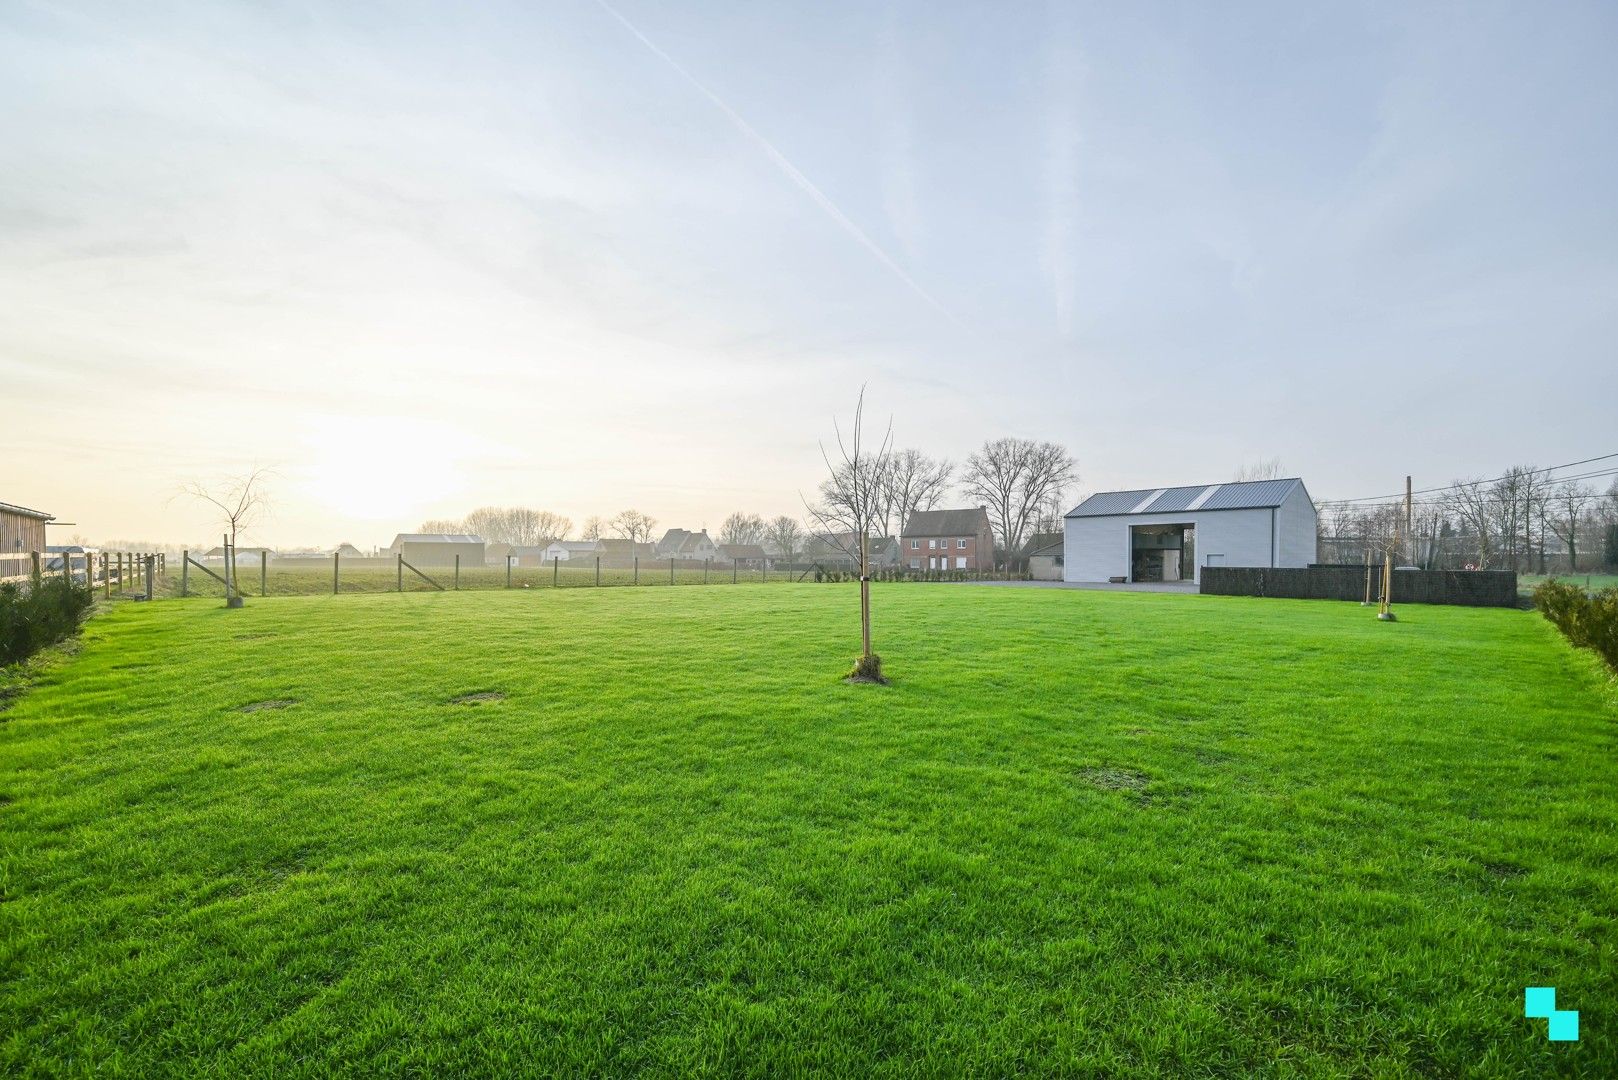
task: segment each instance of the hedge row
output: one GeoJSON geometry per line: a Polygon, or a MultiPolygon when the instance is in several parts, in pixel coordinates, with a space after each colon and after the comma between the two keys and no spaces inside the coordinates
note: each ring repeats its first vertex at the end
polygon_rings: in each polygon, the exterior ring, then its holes
{"type": "Polygon", "coordinates": [[[1618,588],[1609,588],[1588,593],[1582,588],[1550,578],[1537,586],[1533,594],[1536,607],[1577,647],[1589,648],[1597,652],[1614,671],[1618,673],[1618,588]]]}
{"type": "Polygon", "coordinates": [[[25,588],[14,582],[0,584],[0,666],[18,663],[45,647],[65,639],[76,631],[85,614],[94,603],[93,591],[57,576],[43,580],[37,587],[25,588]]]}

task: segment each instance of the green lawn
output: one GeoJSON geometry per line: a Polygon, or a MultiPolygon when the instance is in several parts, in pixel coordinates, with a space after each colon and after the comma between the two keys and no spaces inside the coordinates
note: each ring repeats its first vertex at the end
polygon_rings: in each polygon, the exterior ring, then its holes
{"type": "Polygon", "coordinates": [[[1526,593],[1531,592],[1534,586],[1550,578],[1566,582],[1593,590],[1609,588],[1618,588],[1618,574],[1586,573],[1581,572],[1577,574],[1539,575],[1523,574],[1518,577],[1520,591],[1526,593]]]}
{"type": "Polygon", "coordinates": [[[230,613],[212,599],[121,605],[90,623],[81,650],[0,715],[0,1074],[244,1076],[533,1074],[1148,1075],[1618,1075],[1618,716],[1610,683],[1533,612],[1406,606],[1386,625],[1355,604],[910,584],[875,588],[876,634],[893,686],[842,684],[858,633],[852,586],[768,586],[267,598],[230,613]],[[1581,1010],[1582,1041],[1554,1044],[1520,1012],[1526,985],[1555,985],[1560,1006],[1581,1010]]]}

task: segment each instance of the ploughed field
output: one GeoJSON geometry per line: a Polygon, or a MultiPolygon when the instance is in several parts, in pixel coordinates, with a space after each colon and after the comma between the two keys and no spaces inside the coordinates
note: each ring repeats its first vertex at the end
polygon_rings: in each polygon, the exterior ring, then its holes
{"type": "Polygon", "coordinates": [[[88,624],[81,647],[0,714],[0,1073],[222,1076],[549,1074],[1140,1075],[1618,1075],[1618,712],[1610,683],[1533,612],[1407,606],[1387,625],[1356,604],[918,584],[874,586],[875,634],[892,686],[842,683],[859,637],[854,586],[774,583],[722,589],[572,589],[252,598],[237,612],[210,598],[117,605],[88,624]],[[1544,1021],[1522,1018],[1523,988],[1543,984],[1582,1016],[1579,1043],[1548,1043],[1544,1021]]]}

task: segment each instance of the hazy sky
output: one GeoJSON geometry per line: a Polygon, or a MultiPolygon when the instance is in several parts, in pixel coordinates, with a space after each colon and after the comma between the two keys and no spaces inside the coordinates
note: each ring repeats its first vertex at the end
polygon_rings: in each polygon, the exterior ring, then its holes
{"type": "Polygon", "coordinates": [[[1610,4],[678,4],[631,0],[496,4],[7,3],[0,21],[0,499],[53,511],[88,536],[198,539],[218,530],[174,492],[184,479],[275,465],[276,514],[254,537],[268,543],[385,543],[396,531],[488,503],[525,503],[583,517],[638,506],[668,525],[715,528],[731,509],[795,513],[822,471],[817,444],[863,383],[900,443],[958,458],[986,438],[1008,434],[1061,440],[1079,456],[1083,490],[1225,480],[1241,462],[1276,455],[1321,498],[1370,495],[1530,461],[1548,465],[1618,450],[1618,6],[1610,4]]]}

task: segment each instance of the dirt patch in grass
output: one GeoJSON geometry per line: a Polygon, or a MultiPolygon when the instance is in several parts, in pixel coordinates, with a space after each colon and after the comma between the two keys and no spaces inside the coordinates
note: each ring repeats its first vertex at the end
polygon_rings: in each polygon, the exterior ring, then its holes
{"type": "Polygon", "coordinates": [[[242,705],[237,711],[245,713],[251,713],[265,710],[282,709],[290,707],[298,703],[295,699],[269,699],[242,705]]]}
{"type": "Polygon", "coordinates": [[[1077,774],[1082,781],[1102,790],[1140,792],[1148,785],[1149,778],[1145,773],[1132,769],[1116,767],[1085,768],[1077,774]]]}
{"type": "Polygon", "coordinates": [[[462,695],[449,699],[449,704],[470,705],[476,705],[506,700],[506,696],[503,692],[491,691],[482,691],[462,695]]]}

